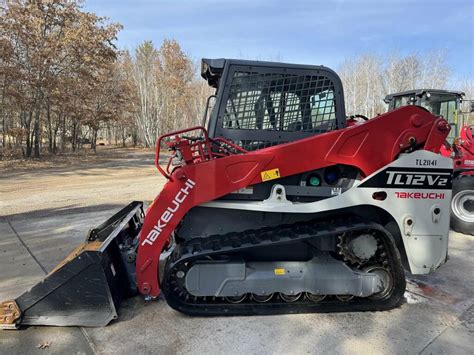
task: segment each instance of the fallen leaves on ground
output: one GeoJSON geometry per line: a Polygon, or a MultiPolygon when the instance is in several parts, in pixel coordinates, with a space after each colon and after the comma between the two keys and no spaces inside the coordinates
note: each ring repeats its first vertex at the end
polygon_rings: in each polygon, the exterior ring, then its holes
{"type": "Polygon", "coordinates": [[[50,347],[52,343],[51,341],[46,341],[48,342],[44,342],[38,345],[37,348],[40,349],[46,349],[50,347]]]}

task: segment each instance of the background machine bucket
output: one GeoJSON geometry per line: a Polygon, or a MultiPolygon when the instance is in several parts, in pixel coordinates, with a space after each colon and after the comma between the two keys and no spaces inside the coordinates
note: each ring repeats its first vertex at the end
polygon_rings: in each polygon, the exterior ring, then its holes
{"type": "Polygon", "coordinates": [[[22,325],[83,326],[105,326],[112,320],[117,318],[117,307],[123,298],[136,294],[135,265],[136,238],[141,228],[144,216],[143,209],[143,203],[135,201],[122,209],[102,224],[89,232],[85,242],[78,247],[41,281],[16,299],[3,302],[0,306],[0,329],[17,328],[22,325]]]}

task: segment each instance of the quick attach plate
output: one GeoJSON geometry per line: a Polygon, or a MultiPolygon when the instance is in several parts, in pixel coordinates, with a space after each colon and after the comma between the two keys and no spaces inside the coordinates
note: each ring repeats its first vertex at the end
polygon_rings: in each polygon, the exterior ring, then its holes
{"type": "Polygon", "coordinates": [[[0,310],[0,329],[17,329],[17,325],[19,320],[21,316],[21,312],[15,300],[9,300],[1,303],[0,310]]]}

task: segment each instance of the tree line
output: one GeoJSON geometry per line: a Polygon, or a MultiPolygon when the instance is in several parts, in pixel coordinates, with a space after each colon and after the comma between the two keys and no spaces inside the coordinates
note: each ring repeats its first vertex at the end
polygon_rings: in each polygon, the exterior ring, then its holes
{"type": "MultiPolygon", "coordinates": [[[[451,75],[451,71],[447,61],[447,55],[445,51],[439,50],[434,50],[422,55],[418,53],[404,55],[394,52],[388,55],[380,55],[372,53],[363,54],[344,61],[338,69],[344,88],[346,111],[347,115],[362,114],[370,118],[386,111],[387,106],[383,100],[387,94],[400,92],[415,89],[448,89],[464,92],[466,100],[474,100],[474,81],[472,77],[454,79],[451,75]]],[[[461,111],[467,113],[465,116],[468,121],[471,116],[471,101],[466,101],[459,107],[461,111]]]]}
{"type": "Polygon", "coordinates": [[[421,88],[428,88],[445,89],[449,79],[449,68],[446,63],[444,52],[436,51],[423,56],[415,53],[404,56],[394,53],[387,56],[382,56],[375,54],[366,54],[345,61],[339,69],[339,74],[343,82],[346,99],[346,111],[351,114],[356,113],[362,114],[368,117],[373,117],[386,110],[383,100],[386,94],[421,88]]]}
{"type": "MultiPolygon", "coordinates": [[[[17,152],[25,157],[38,157],[46,151],[53,154],[76,150],[86,145],[95,150],[99,138],[106,138],[116,144],[153,147],[160,134],[201,123],[207,97],[213,93],[204,80],[197,78],[198,67],[175,40],[164,40],[158,49],[149,41],[144,42],[131,52],[119,50],[115,44],[121,25],[84,10],[80,0],[0,0],[0,137],[2,150],[17,152]]],[[[402,56],[395,53],[388,56],[365,54],[347,60],[337,69],[344,85],[347,114],[357,113],[372,117],[386,110],[383,100],[386,94],[415,88],[446,88],[450,83],[450,70],[443,52],[435,51],[425,55],[413,54],[402,56]]],[[[468,96],[474,95],[472,78],[459,84],[458,90],[464,90],[468,96]]]]}
{"type": "Polygon", "coordinates": [[[144,42],[132,54],[118,49],[115,44],[121,25],[83,10],[80,2],[60,0],[17,0],[0,3],[0,133],[3,149],[18,149],[26,157],[39,157],[42,152],[59,153],[71,149],[75,151],[85,143],[95,150],[99,131],[126,145],[126,141],[134,145],[140,143],[148,147],[153,146],[160,133],[196,123],[205,103],[208,88],[196,79],[194,63],[175,40],[165,40],[157,50],[151,42],[144,42]]]}

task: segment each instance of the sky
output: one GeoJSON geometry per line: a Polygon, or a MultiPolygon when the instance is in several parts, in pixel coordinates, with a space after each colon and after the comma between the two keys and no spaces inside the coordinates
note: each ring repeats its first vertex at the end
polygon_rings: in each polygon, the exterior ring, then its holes
{"type": "Polygon", "coordinates": [[[118,47],[132,51],[143,41],[151,40],[158,48],[165,38],[177,39],[184,51],[196,61],[203,57],[212,58],[222,57],[281,61],[286,62],[323,65],[336,69],[344,60],[363,53],[373,53],[384,55],[396,52],[402,55],[413,53],[423,54],[432,50],[446,50],[448,64],[454,78],[474,78],[474,0],[300,0],[281,1],[277,0],[180,0],[170,1],[156,0],[86,0],[85,8],[124,26],[118,37],[118,47]]]}

